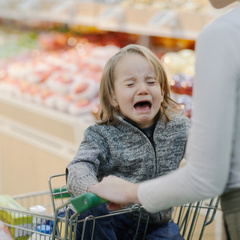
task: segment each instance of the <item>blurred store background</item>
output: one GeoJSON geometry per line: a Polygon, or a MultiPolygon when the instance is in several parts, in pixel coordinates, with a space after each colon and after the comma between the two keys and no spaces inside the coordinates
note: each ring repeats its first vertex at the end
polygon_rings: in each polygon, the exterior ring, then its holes
{"type": "Polygon", "coordinates": [[[213,9],[207,0],[101,0],[91,1],[72,0],[0,0],[0,194],[7,194],[11,195],[47,189],[49,176],[55,174],[64,172],[67,164],[74,156],[87,126],[93,123],[97,116],[99,108],[98,93],[101,72],[106,61],[122,47],[131,43],[137,43],[148,47],[156,53],[166,67],[174,99],[182,105],[183,113],[190,118],[193,104],[192,99],[192,89],[194,80],[195,42],[200,30],[213,19],[228,11],[231,7],[220,10],[213,9]]]}

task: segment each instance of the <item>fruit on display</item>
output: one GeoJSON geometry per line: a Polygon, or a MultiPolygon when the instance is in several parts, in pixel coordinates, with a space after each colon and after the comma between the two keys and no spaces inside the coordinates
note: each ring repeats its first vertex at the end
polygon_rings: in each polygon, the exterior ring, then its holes
{"type": "Polygon", "coordinates": [[[41,32],[37,37],[38,42],[44,49],[49,51],[51,50],[62,49],[66,47],[67,46],[68,36],[59,32],[53,31],[55,32],[41,32]]]}
{"type": "Polygon", "coordinates": [[[173,98],[177,103],[181,105],[182,111],[183,114],[190,118],[191,118],[192,108],[192,103],[193,105],[192,98],[192,97],[188,95],[182,94],[177,94],[171,93],[172,100],[173,98]]]}
{"type": "Polygon", "coordinates": [[[78,101],[82,99],[91,98],[89,99],[96,97],[98,92],[99,86],[99,84],[92,79],[90,78],[86,78],[82,79],[81,76],[78,79],[76,76],[76,79],[70,89],[69,94],[72,98],[73,99],[78,101]]]}
{"type": "MultiPolygon", "coordinates": [[[[28,50],[14,56],[0,57],[0,91],[23,100],[73,115],[80,115],[84,113],[90,113],[97,119],[99,109],[98,92],[102,70],[107,60],[113,55],[118,52],[120,48],[130,43],[136,43],[137,39],[135,35],[126,34],[101,32],[92,34],[75,34],[55,32],[50,31],[36,34],[30,33],[30,38],[35,41],[28,50]]],[[[190,49],[184,49],[177,52],[166,52],[166,53],[154,51],[164,64],[171,84],[171,88],[175,100],[184,106],[185,112],[187,116],[191,116],[191,100],[195,58],[194,51],[190,49]]],[[[24,39],[27,39],[25,32],[24,39]]]]}
{"type": "Polygon", "coordinates": [[[156,37],[152,36],[151,39],[152,45],[156,47],[160,47],[166,49],[165,53],[169,52],[178,51],[182,49],[194,49],[195,43],[195,41],[193,40],[185,39],[181,39],[165,37],[156,37]]]}
{"type": "Polygon", "coordinates": [[[190,76],[180,72],[173,75],[171,81],[171,89],[174,93],[181,94],[185,94],[191,96],[192,96],[193,80],[193,76],[190,76]]]}
{"type": "Polygon", "coordinates": [[[62,33],[54,33],[50,32],[40,34],[36,37],[38,48],[34,48],[23,54],[16,55],[9,58],[0,58],[1,71],[0,72],[0,91],[13,97],[59,111],[74,115],[79,115],[89,113],[99,104],[98,97],[99,84],[102,70],[106,62],[111,56],[119,51],[119,46],[123,44],[133,43],[134,39],[124,36],[120,39],[123,41],[115,45],[106,45],[110,39],[112,43],[119,40],[113,37],[119,34],[99,34],[94,37],[89,34],[82,36],[78,36],[62,33]]]}
{"type": "Polygon", "coordinates": [[[191,76],[195,75],[194,74],[195,54],[196,53],[192,50],[188,49],[184,49],[177,52],[167,52],[167,53],[163,55],[161,59],[165,67],[170,78],[172,78],[173,75],[177,73],[182,73],[191,76]]]}
{"type": "Polygon", "coordinates": [[[193,50],[188,49],[184,49],[177,52],[169,52],[163,55],[161,59],[166,69],[170,83],[172,94],[172,98],[177,102],[183,106],[183,112],[186,116],[191,117],[192,101],[192,93],[194,77],[195,53],[193,50]]]}
{"type": "Polygon", "coordinates": [[[73,115],[77,115],[86,113],[90,113],[90,112],[93,107],[93,106],[90,100],[86,98],[85,99],[81,99],[77,101],[76,101],[72,104],[70,105],[68,111],[69,109],[69,113],[73,115]]]}
{"type": "Polygon", "coordinates": [[[10,28],[1,26],[0,31],[0,59],[8,59],[28,52],[33,49],[38,47],[38,43],[36,39],[37,35],[36,33],[31,31],[27,32],[24,32],[20,30],[14,29],[14,30],[10,28]]]}

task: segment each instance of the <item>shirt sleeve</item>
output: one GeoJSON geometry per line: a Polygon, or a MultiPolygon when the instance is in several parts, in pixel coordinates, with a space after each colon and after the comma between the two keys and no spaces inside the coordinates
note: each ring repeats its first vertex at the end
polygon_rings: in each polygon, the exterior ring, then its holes
{"type": "Polygon", "coordinates": [[[72,161],[68,165],[66,170],[67,176],[67,188],[69,192],[75,196],[80,195],[86,192],[89,185],[92,185],[98,183],[97,175],[98,173],[100,163],[106,158],[106,152],[107,152],[104,139],[101,135],[97,130],[97,127],[89,127],[85,132],[84,139],[80,145],[76,155],[72,161]]]}
{"type": "Polygon", "coordinates": [[[165,176],[156,179],[141,183],[138,190],[138,197],[144,208],[150,212],[154,212],[174,206],[178,206],[190,202],[201,200],[219,195],[224,191],[228,179],[231,157],[231,147],[233,131],[234,112],[235,98],[234,94],[236,86],[237,68],[235,59],[238,53],[235,48],[239,43],[235,43],[233,39],[231,29],[226,25],[220,22],[214,22],[205,28],[199,36],[196,47],[196,69],[193,93],[193,101],[192,126],[190,130],[185,157],[187,161],[185,166],[165,176]]]}

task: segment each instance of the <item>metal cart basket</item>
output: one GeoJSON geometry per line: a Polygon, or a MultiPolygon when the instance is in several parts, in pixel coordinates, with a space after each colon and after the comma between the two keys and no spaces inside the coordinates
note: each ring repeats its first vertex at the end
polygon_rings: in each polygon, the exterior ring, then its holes
{"type": "MultiPolygon", "coordinates": [[[[4,222],[9,229],[14,239],[19,240],[23,240],[27,239],[32,240],[76,240],[76,230],[78,221],[78,216],[87,209],[102,203],[105,202],[95,195],[88,194],[72,199],[70,194],[66,191],[65,180],[65,174],[57,174],[59,175],[54,175],[49,178],[49,186],[50,190],[26,194],[11,197],[14,202],[13,206],[7,207],[0,206],[0,220],[4,222]],[[46,208],[46,214],[37,214],[29,211],[30,207],[40,205],[46,208]],[[74,208],[76,213],[69,217],[69,212],[70,208],[74,208]],[[62,179],[62,185],[59,185],[59,179],[62,179]],[[18,205],[18,209],[14,204],[18,205]]],[[[173,217],[174,222],[178,224],[182,236],[187,240],[199,240],[204,239],[204,229],[213,222],[219,203],[218,197],[207,201],[196,202],[191,204],[186,204],[180,207],[176,207],[174,210],[173,217]]],[[[114,211],[107,215],[97,217],[89,216],[82,220],[83,225],[82,238],[80,239],[85,239],[84,234],[85,226],[88,221],[92,221],[93,225],[92,236],[92,240],[97,233],[94,229],[94,225],[98,218],[107,218],[114,215],[122,214],[126,214],[130,212],[137,212],[139,215],[139,223],[141,220],[141,215],[142,207],[138,205],[135,205],[130,208],[117,211],[114,211]]],[[[138,228],[137,226],[135,237],[138,235],[138,228]]],[[[146,233],[148,223],[146,223],[145,233],[146,233]]]]}

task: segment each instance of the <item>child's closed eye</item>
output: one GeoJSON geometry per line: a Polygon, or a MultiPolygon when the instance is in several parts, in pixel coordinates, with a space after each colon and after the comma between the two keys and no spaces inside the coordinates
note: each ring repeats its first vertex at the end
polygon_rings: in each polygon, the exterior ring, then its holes
{"type": "Polygon", "coordinates": [[[126,81],[125,86],[130,87],[134,86],[135,85],[135,81],[126,81]]]}
{"type": "Polygon", "coordinates": [[[156,79],[150,79],[146,81],[147,83],[147,84],[151,85],[155,85],[157,83],[156,79]]]}

